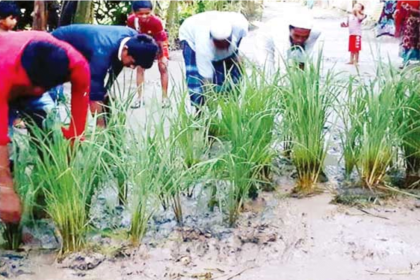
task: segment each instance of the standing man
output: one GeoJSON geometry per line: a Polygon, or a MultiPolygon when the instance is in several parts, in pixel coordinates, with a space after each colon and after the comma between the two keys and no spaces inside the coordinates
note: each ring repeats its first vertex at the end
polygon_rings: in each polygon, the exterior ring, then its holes
{"type": "MultiPolygon", "coordinates": [[[[162,95],[162,107],[166,108],[169,107],[170,103],[168,99],[168,87],[169,77],[168,72],[169,48],[168,37],[166,32],[163,27],[162,20],[151,12],[153,12],[153,5],[151,1],[133,1],[132,6],[133,14],[128,17],[127,24],[129,27],[134,29],[141,34],[146,34],[153,37],[159,46],[158,59],[158,66],[161,77],[162,95]]],[[[141,67],[137,67],[137,77],[138,97],[133,104],[131,108],[135,109],[141,107],[144,103],[143,92],[145,69],[141,67]]]]}
{"type": "MultiPolygon", "coordinates": [[[[55,37],[70,44],[81,53],[85,56],[90,65],[91,77],[90,108],[92,114],[103,112],[103,106],[107,95],[107,91],[112,85],[124,66],[129,67],[133,69],[139,66],[145,69],[151,68],[158,51],[158,47],[154,39],[147,35],[139,35],[137,31],[127,27],[117,26],[108,26],[81,24],[75,24],[56,29],[52,34],[55,37]],[[105,78],[108,73],[110,74],[107,82],[105,85],[105,78]]],[[[97,125],[101,127],[106,127],[105,119],[101,115],[97,121],[97,125]]]]}
{"type": "Polygon", "coordinates": [[[239,82],[241,76],[238,50],[241,40],[248,34],[248,22],[242,14],[231,12],[225,12],[211,11],[198,14],[186,19],[180,28],[179,37],[183,47],[183,54],[186,70],[186,78],[192,105],[197,107],[204,104],[203,89],[203,84],[214,84],[222,87],[229,75],[234,83],[239,82]]]}
{"type": "Polygon", "coordinates": [[[319,40],[321,33],[313,28],[313,21],[310,15],[303,14],[291,20],[285,20],[282,18],[276,18],[263,25],[257,33],[257,48],[256,52],[257,56],[257,60],[260,65],[265,65],[268,75],[272,74],[281,67],[283,63],[293,61],[298,64],[302,68],[305,62],[310,56],[318,54],[319,49],[319,40]]]}
{"type": "MultiPolygon", "coordinates": [[[[90,74],[89,66],[85,58],[77,51],[67,43],[59,41],[48,33],[36,31],[28,31],[24,32],[15,32],[0,34],[0,74],[0,196],[0,219],[7,223],[19,223],[21,212],[20,200],[13,187],[13,181],[9,164],[9,154],[7,145],[10,141],[8,135],[9,105],[13,102],[25,103],[25,98],[41,96],[44,92],[58,85],[70,81],[72,85],[71,111],[72,115],[69,129],[63,129],[64,136],[68,139],[72,139],[83,136],[85,129],[89,98],[90,74]]],[[[30,113],[30,102],[23,106],[18,110],[30,113]]]]}

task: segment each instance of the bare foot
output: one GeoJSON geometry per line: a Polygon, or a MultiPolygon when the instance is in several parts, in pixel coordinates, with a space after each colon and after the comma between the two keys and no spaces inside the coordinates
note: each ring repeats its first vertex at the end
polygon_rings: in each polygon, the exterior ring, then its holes
{"type": "Polygon", "coordinates": [[[354,65],[354,62],[347,62],[349,63],[345,63],[348,65],[354,65]]]}

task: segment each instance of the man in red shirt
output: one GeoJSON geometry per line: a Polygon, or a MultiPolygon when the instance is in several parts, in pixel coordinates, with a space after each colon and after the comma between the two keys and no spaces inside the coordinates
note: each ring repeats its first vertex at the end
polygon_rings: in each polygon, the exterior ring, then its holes
{"type": "MultiPolygon", "coordinates": [[[[134,14],[130,15],[127,21],[127,25],[142,34],[146,34],[153,37],[159,46],[158,61],[158,67],[161,75],[162,95],[162,101],[163,107],[168,107],[170,103],[168,99],[168,82],[169,78],[167,69],[169,56],[168,39],[166,31],[164,30],[162,22],[160,18],[152,14],[153,6],[152,1],[133,1],[132,8],[134,14]]],[[[145,69],[137,66],[137,75],[138,97],[131,108],[135,109],[140,107],[145,103],[142,97],[143,91],[144,75],[145,69]]]]}
{"type": "Polygon", "coordinates": [[[20,201],[13,187],[13,181],[9,165],[9,154],[7,145],[10,141],[8,133],[9,104],[14,101],[21,101],[26,97],[40,96],[46,91],[58,85],[70,81],[72,85],[72,92],[71,109],[72,115],[70,127],[62,130],[65,137],[71,139],[82,136],[85,130],[86,120],[89,100],[90,74],[89,65],[85,58],[69,44],[58,40],[48,33],[36,31],[21,32],[0,34],[0,74],[0,195],[0,219],[7,223],[16,223],[20,221],[21,209],[20,201]]]}

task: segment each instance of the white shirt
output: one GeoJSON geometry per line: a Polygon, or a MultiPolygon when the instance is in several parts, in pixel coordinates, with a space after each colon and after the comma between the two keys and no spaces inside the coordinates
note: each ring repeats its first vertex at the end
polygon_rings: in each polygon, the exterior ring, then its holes
{"type": "Polygon", "coordinates": [[[214,61],[220,61],[232,55],[237,50],[237,46],[240,40],[248,34],[248,22],[242,14],[233,12],[226,12],[210,11],[195,15],[185,20],[181,26],[179,32],[179,37],[181,41],[185,40],[196,53],[197,67],[200,75],[207,79],[213,78],[214,69],[212,63],[214,61]],[[232,35],[231,44],[228,50],[219,50],[215,48],[213,41],[210,36],[210,31],[211,23],[218,20],[224,20],[232,23],[232,35]]]}
{"type": "Polygon", "coordinates": [[[312,30],[308,39],[305,43],[303,48],[292,49],[292,44],[290,38],[290,25],[283,18],[276,18],[261,26],[257,32],[256,43],[257,41],[254,60],[260,65],[265,65],[267,73],[273,73],[280,68],[288,59],[294,59],[301,62],[305,61],[307,57],[317,56],[320,48],[320,39],[321,32],[313,29],[312,30]]]}

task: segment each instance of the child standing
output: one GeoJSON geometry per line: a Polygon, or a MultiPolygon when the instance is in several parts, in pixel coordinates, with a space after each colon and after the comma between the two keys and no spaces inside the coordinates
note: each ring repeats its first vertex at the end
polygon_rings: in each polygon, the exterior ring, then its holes
{"type": "Polygon", "coordinates": [[[20,15],[20,12],[18,8],[14,2],[10,1],[1,1],[0,4],[0,33],[12,31],[15,27],[17,23],[17,20],[20,15]]]}
{"type": "Polygon", "coordinates": [[[357,65],[359,61],[359,54],[362,48],[362,24],[363,20],[367,17],[364,13],[364,6],[360,3],[356,3],[353,7],[352,14],[348,18],[347,23],[342,23],[340,27],[349,27],[349,42],[350,62],[347,64],[353,65],[357,65]]]}
{"type": "MultiPolygon", "coordinates": [[[[161,19],[152,13],[153,5],[151,1],[133,1],[132,6],[133,14],[128,18],[127,23],[128,26],[138,31],[139,33],[146,34],[153,37],[159,46],[158,61],[158,66],[161,77],[162,93],[162,105],[164,108],[169,107],[168,92],[168,82],[169,78],[167,69],[169,56],[168,41],[167,33],[165,31],[161,19]]],[[[137,77],[138,97],[132,106],[133,109],[138,108],[144,105],[143,94],[144,73],[145,69],[137,66],[137,77]]]]}

